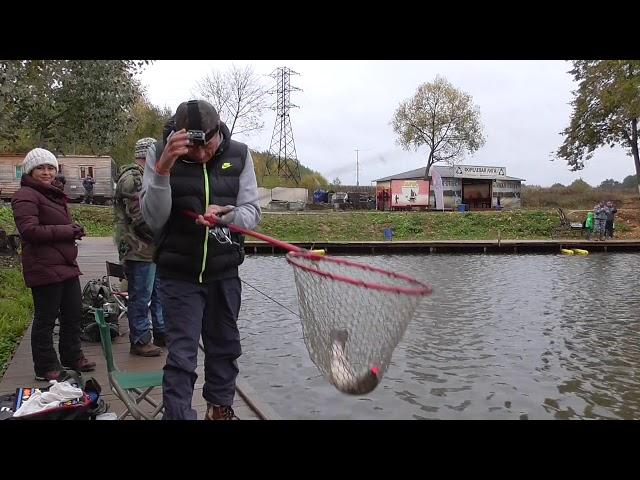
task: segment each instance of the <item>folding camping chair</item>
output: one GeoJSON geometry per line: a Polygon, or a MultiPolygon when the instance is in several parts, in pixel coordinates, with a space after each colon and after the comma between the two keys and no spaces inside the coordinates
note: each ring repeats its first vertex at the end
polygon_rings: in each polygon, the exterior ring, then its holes
{"type": "Polygon", "coordinates": [[[560,224],[553,230],[552,235],[553,238],[558,238],[566,234],[570,234],[574,232],[579,233],[581,237],[586,230],[583,223],[577,222],[571,222],[567,216],[562,208],[557,209],[560,219],[560,224]]]}
{"type": "Polygon", "coordinates": [[[95,319],[99,327],[103,353],[107,364],[109,384],[114,394],[125,404],[126,410],[119,417],[120,421],[130,414],[137,420],[144,419],[151,420],[158,416],[163,410],[163,404],[152,399],[148,395],[154,388],[162,386],[163,378],[163,370],[139,372],[126,372],[118,370],[113,359],[111,337],[109,328],[104,318],[104,311],[96,308],[95,319]],[[150,415],[139,408],[139,404],[144,401],[148,403],[155,408],[150,415]]]}

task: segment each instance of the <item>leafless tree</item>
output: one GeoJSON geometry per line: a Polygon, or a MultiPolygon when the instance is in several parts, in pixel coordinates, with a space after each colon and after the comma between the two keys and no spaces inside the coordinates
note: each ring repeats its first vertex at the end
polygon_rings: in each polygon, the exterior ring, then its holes
{"type": "Polygon", "coordinates": [[[231,133],[242,134],[261,130],[265,124],[262,118],[264,111],[267,107],[266,98],[267,91],[260,79],[251,66],[239,67],[233,64],[230,69],[224,72],[214,70],[197,83],[196,89],[198,94],[211,103],[218,111],[222,119],[228,127],[231,133]]]}

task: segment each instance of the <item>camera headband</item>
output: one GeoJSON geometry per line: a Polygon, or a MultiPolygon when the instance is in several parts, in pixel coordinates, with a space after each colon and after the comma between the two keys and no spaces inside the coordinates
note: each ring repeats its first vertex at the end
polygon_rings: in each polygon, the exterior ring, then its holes
{"type": "Polygon", "coordinates": [[[189,130],[198,130],[202,131],[201,120],[198,104],[198,100],[191,100],[187,102],[188,113],[187,111],[188,117],[188,124],[189,130]]]}

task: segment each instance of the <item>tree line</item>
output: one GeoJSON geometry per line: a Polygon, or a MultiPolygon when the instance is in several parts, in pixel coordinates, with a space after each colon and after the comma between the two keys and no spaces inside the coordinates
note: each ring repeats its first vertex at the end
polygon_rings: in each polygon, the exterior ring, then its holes
{"type": "MultiPolygon", "coordinates": [[[[161,138],[164,125],[173,113],[170,109],[161,109],[151,103],[136,75],[152,62],[124,60],[97,61],[77,60],[0,60],[0,153],[24,153],[35,147],[46,148],[59,155],[109,155],[120,166],[131,162],[135,143],[139,139],[145,137],[161,138]]],[[[214,105],[233,134],[257,132],[264,127],[262,116],[267,106],[266,100],[267,90],[251,67],[232,67],[224,72],[213,71],[195,84],[194,98],[204,98],[214,105]]],[[[266,165],[270,153],[257,151],[253,155],[259,185],[269,188],[276,186],[297,186],[313,189],[327,186],[328,182],[322,175],[301,165],[300,170],[302,178],[300,182],[267,175],[266,165]]]]}

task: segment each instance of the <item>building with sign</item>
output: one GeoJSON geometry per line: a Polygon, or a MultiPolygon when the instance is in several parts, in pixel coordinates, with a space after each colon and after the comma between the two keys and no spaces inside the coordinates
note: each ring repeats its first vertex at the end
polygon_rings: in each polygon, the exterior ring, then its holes
{"type": "MultiPolygon", "coordinates": [[[[502,208],[519,208],[521,204],[521,185],[524,179],[506,175],[506,167],[466,165],[456,165],[452,166],[432,166],[432,173],[436,170],[442,180],[442,196],[443,204],[437,207],[452,210],[463,204],[470,210],[484,210],[502,208]]],[[[425,167],[376,180],[376,208],[380,210],[396,210],[418,208],[436,208],[436,185],[430,185],[425,178],[425,167]],[[426,196],[429,191],[428,202],[426,196]]]]}

